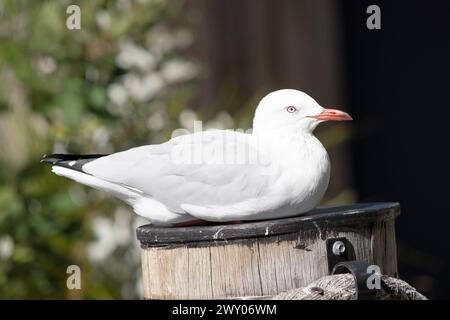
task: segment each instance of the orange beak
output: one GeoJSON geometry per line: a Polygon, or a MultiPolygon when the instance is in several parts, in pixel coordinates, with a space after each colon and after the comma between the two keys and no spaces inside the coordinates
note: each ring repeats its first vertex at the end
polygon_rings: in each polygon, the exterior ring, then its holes
{"type": "Polygon", "coordinates": [[[340,110],[334,109],[323,109],[323,110],[320,114],[313,116],[308,116],[311,118],[324,121],[330,120],[339,121],[346,121],[353,120],[353,118],[347,113],[340,110]]]}

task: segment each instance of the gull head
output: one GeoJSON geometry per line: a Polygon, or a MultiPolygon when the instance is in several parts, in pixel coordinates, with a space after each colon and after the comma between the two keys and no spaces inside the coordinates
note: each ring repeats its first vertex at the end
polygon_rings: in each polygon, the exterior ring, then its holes
{"type": "Polygon", "coordinates": [[[327,109],[322,107],[311,97],[305,93],[294,89],[282,89],[268,94],[261,100],[256,110],[253,122],[253,133],[271,132],[294,133],[312,133],[319,123],[330,120],[339,121],[353,120],[350,115],[342,111],[335,109],[327,109]]]}

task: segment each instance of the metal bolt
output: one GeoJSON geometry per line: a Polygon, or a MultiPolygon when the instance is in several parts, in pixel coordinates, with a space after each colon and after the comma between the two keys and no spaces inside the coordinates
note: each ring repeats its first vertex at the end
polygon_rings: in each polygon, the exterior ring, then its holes
{"type": "Polygon", "coordinates": [[[337,241],[333,243],[332,250],[333,254],[337,256],[341,256],[346,250],[346,248],[344,242],[340,241],[337,241]]]}

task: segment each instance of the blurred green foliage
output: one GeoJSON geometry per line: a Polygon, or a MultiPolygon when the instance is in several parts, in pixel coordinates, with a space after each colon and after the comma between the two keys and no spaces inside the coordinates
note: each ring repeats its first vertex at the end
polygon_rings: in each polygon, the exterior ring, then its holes
{"type": "Polygon", "coordinates": [[[75,1],[81,9],[81,30],[66,29],[67,9],[71,1],[1,1],[0,19],[0,299],[137,298],[140,271],[136,254],[138,245],[134,242],[134,226],[130,213],[108,197],[106,202],[102,194],[53,175],[49,167],[38,163],[43,154],[54,152],[87,153],[106,153],[142,144],[160,142],[168,138],[173,129],[180,126],[179,115],[193,94],[196,66],[182,57],[190,42],[190,34],[183,26],[183,3],[177,0],[165,1],[159,0],[75,1]],[[66,267],[73,264],[80,266],[82,274],[82,290],[68,290],[66,286],[66,267]]]}

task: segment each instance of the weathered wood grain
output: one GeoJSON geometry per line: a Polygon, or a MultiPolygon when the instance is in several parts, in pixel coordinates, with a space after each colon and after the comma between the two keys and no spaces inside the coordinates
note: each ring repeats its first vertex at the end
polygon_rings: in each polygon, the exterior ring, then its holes
{"type": "Polygon", "coordinates": [[[230,298],[275,295],[285,291],[304,286],[328,274],[326,239],[344,237],[350,242],[347,250],[351,259],[366,260],[370,263],[379,265],[384,274],[393,276],[397,274],[395,231],[395,218],[399,213],[398,203],[381,204],[357,205],[316,210],[314,215],[284,219],[230,225],[174,228],[156,228],[148,226],[140,227],[137,232],[141,242],[144,292],[145,298],[156,299],[195,299],[230,298]]]}

